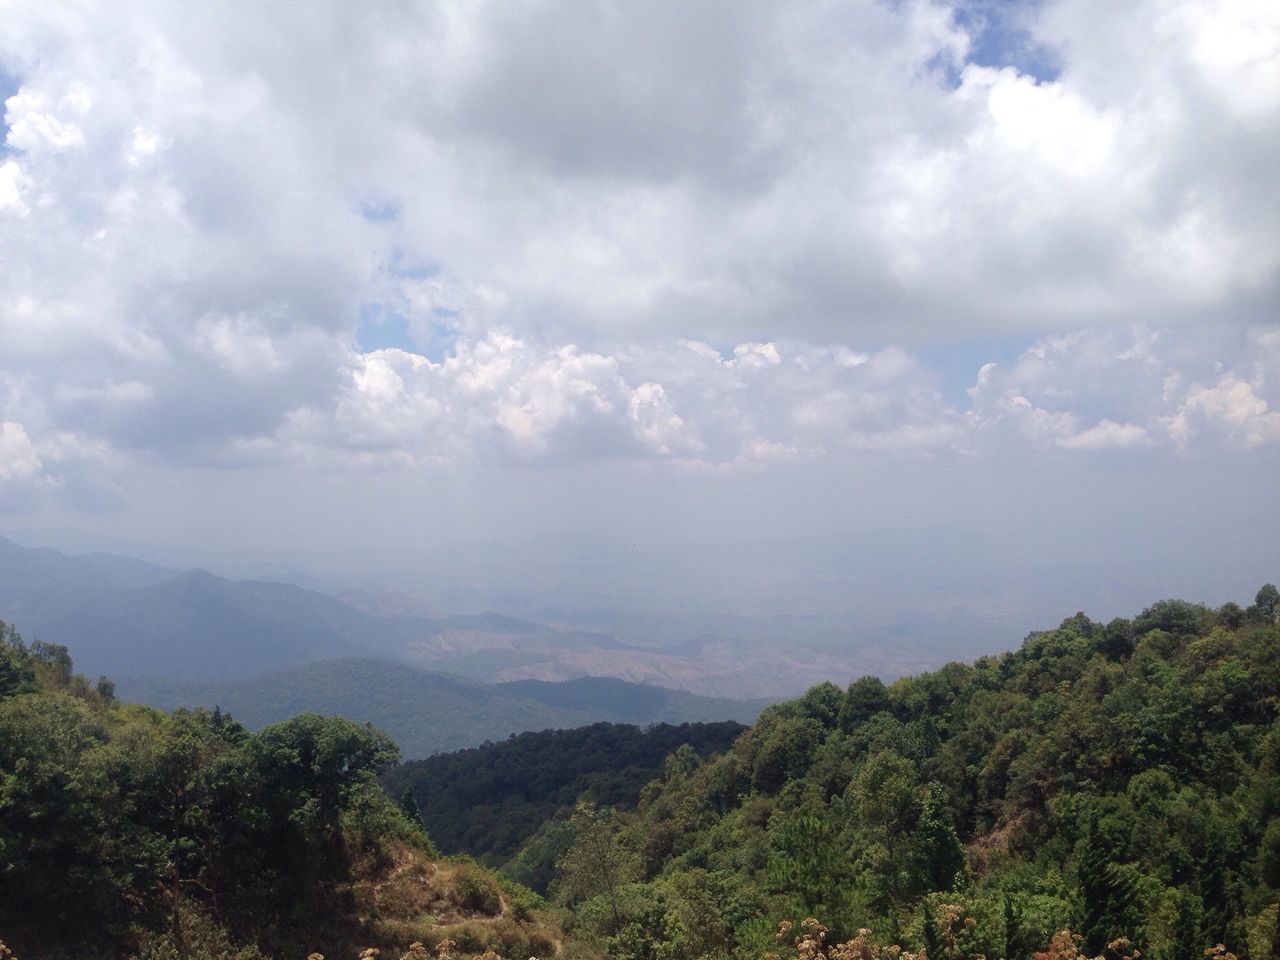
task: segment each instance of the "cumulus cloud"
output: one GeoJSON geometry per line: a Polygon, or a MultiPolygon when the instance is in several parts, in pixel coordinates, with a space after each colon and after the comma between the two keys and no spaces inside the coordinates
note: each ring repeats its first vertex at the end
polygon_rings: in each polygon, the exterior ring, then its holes
{"type": "Polygon", "coordinates": [[[1177,329],[1138,327],[1127,330],[1094,329],[1042,340],[1023,352],[1006,368],[994,363],[984,366],[969,394],[973,406],[966,419],[976,438],[1017,432],[1027,438],[1069,450],[1094,450],[1171,444],[1184,452],[1191,446],[1250,448],[1277,440],[1265,395],[1275,390],[1267,375],[1280,358],[1277,328],[1259,328],[1246,331],[1204,330],[1191,334],[1177,329]],[[1212,377],[1214,387],[1201,386],[1202,377],[1212,377]]]}
{"type": "Polygon", "coordinates": [[[112,488],[116,477],[117,459],[102,441],[70,432],[45,430],[41,427],[6,418],[0,409],[0,510],[17,512],[28,511],[52,500],[80,512],[99,508],[111,502],[116,495],[112,488]]]}
{"type": "Polygon", "coordinates": [[[0,483],[4,484],[29,481],[39,476],[44,465],[40,456],[22,424],[6,420],[0,423],[0,483]]]}
{"type": "Polygon", "coordinates": [[[474,342],[464,338],[440,361],[397,348],[351,354],[345,382],[332,406],[299,408],[269,439],[282,449],[346,451],[360,462],[414,464],[592,459],[657,459],[680,465],[861,458],[998,456],[1009,450],[1104,451],[1159,446],[1185,451],[1202,446],[1244,449],[1280,441],[1274,427],[1280,416],[1268,408],[1263,370],[1278,359],[1257,348],[1280,343],[1274,331],[1261,331],[1211,346],[1162,329],[1135,328],[1121,332],[1099,329],[1038,341],[1008,364],[983,365],[964,405],[946,400],[934,370],[909,351],[894,346],[867,353],[794,341],[741,343],[726,356],[701,341],[683,341],[604,354],[569,345],[545,347],[500,330],[474,342]],[[1199,357],[1199,369],[1219,371],[1214,388],[1183,377],[1198,368],[1186,358],[1199,357]]]}
{"type": "Polygon", "coordinates": [[[0,371],[10,392],[3,410],[36,448],[58,436],[84,437],[85,448],[180,463],[313,463],[323,452],[378,466],[616,458],[723,464],[839,458],[986,456],[1018,444],[1068,455],[1146,447],[1263,446],[1277,442],[1279,207],[1280,14],[1264,5],[1054,0],[1028,8],[1018,22],[1061,66],[1052,77],[973,55],[994,45],[961,1],[738,3],[452,5],[421,0],[370,13],[339,4],[266,3],[234,11],[141,0],[116,10],[20,2],[0,21],[0,68],[17,82],[5,104],[0,179],[0,371]],[[946,345],[1014,338],[1026,349],[991,366],[946,358],[946,345]],[[354,347],[370,314],[394,318],[404,341],[354,347]]]}
{"type": "Polygon", "coordinates": [[[1094,426],[1068,436],[1057,439],[1059,446],[1069,449],[1094,450],[1140,446],[1150,443],[1150,439],[1145,429],[1135,424],[1127,423],[1123,424],[1104,418],[1094,426]]]}
{"type": "Polygon", "coordinates": [[[1280,411],[1270,410],[1266,401],[1257,394],[1254,385],[1227,373],[1211,386],[1192,385],[1177,412],[1163,421],[1169,433],[1179,446],[1185,447],[1197,433],[1206,431],[1225,435],[1248,448],[1280,441],[1280,411]]]}
{"type": "Polygon", "coordinates": [[[23,177],[21,169],[16,162],[10,160],[0,165],[0,212],[18,216],[27,216],[29,209],[22,196],[22,185],[23,177]]]}

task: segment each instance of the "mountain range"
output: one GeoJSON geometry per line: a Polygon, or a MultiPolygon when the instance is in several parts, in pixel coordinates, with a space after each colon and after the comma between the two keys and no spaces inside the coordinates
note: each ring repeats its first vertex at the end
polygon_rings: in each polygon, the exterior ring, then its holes
{"type": "Polygon", "coordinates": [[[523,731],[575,728],[602,721],[640,725],[718,721],[752,722],[769,701],[715,698],[607,678],[586,677],[564,682],[528,681],[495,684],[421,669],[405,663],[368,657],[321,660],[257,676],[208,682],[175,681],[153,678],[128,678],[118,683],[117,694],[122,699],[167,709],[200,706],[220,709],[254,730],[304,712],[341,715],[360,722],[369,722],[393,737],[406,760],[505,739],[523,731]]]}
{"type": "Polygon", "coordinates": [[[313,589],[324,582],[312,576],[300,582],[228,579],[203,570],[179,571],[112,554],[67,555],[47,548],[28,548],[0,537],[0,619],[16,624],[27,637],[74,646],[79,666],[91,675],[198,683],[244,680],[322,660],[368,658],[407,662],[424,669],[489,682],[570,680],[581,677],[605,677],[731,699],[772,700],[795,694],[823,677],[852,678],[869,672],[891,677],[923,668],[928,662],[895,644],[812,647],[789,636],[785,623],[767,640],[673,623],[655,636],[639,637],[605,618],[585,623],[571,618],[542,623],[493,611],[443,615],[420,600],[400,593],[313,589]]]}

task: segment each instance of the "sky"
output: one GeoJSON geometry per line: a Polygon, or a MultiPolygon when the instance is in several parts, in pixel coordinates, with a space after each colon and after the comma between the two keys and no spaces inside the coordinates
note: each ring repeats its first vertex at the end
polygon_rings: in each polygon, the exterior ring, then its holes
{"type": "Polygon", "coordinates": [[[156,0],[101,4],[0,0],[0,533],[69,550],[107,549],[234,572],[292,566],[384,584],[459,606],[837,617],[847,635],[887,643],[908,622],[916,637],[944,636],[966,615],[997,650],[1079,608],[1115,616],[1165,596],[1244,601],[1280,568],[1280,6],[1266,0],[725,2],[327,3],[190,4],[156,0]]]}

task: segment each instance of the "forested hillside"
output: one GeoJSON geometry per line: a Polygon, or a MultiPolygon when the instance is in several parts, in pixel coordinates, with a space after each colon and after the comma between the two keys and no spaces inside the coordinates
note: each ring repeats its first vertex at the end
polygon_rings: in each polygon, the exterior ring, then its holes
{"type": "Polygon", "coordinates": [[[345,957],[372,946],[399,953],[418,940],[433,948],[444,939],[471,954],[491,949],[519,957],[553,952],[558,932],[535,914],[540,898],[471,864],[439,862],[417,817],[396,807],[374,778],[397,759],[396,747],[384,733],[342,718],[303,714],[251,734],[221,711],[163,711],[117,703],[109,680],[91,684],[73,671],[67,648],[37,641],[28,646],[13,629],[0,626],[0,938],[24,960],[137,957],[141,960],[252,960],[263,957],[303,957],[314,950],[345,957]]]}
{"type": "Polygon", "coordinates": [[[580,797],[610,808],[633,809],[645,784],[660,774],[666,757],[686,745],[702,758],[727,749],[746,728],[734,722],[659,725],[641,731],[637,726],[602,723],[576,729],[524,733],[501,742],[403,764],[387,771],[381,779],[393,797],[410,790],[433,840],[445,853],[466,853],[495,868],[507,864],[506,873],[543,893],[569,840],[568,815],[580,797]],[[525,848],[517,863],[506,863],[525,848]],[[540,843],[528,844],[540,832],[540,843]]]}
{"type": "Polygon", "coordinates": [[[376,783],[396,759],[394,744],[371,726],[307,713],[252,734],[220,711],[161,711],[118,703],[109,680],[94,685],[73,673],[67,649],[4,632],[0,656],[0,935],[21,957],[227,960],[349,954],[374,946],[418,959],[429,950],[594,960],[760,960],[770,954],[790,960],[1072,960],[1076,957],[1275,960],[1280,950],[1280,594],[1268,584],[1247,609],[1164,600],[1131,619],[1096,624],[1082,613],[1028,638],[1017,651],[884,684],[873,678],[815,687],[799,700],[771,706],[749,730],[661,728],[651,735],[605,727],[522,738],[446,758],[388,776],[440,807],[440,835],[459,835],[495,862],[523,841],[504,868],[545,879],[558,912],[552,919],[539,895],[472,862],[440,860],[409,797],[396,804],[376,783]],[[644,769],[669,748],[656,777],[631,801],[644,769]]]}
{"type": "MultiPolygon", "coordinates": [[[[635,815],[582,806],[574,817],[575,844],[553,889],[571,907],[576,935],[594,939],[615,958],[759,957],[775,950],[777,920],[816,917],[830,927],[829,944],[857,936],[949,958],[1028,958],[1059,940],[1046,958],[1077,956],[1063,928],[1078,932],[1089,955],[1127,956],[1126,937],[1150,960],[1197,958],[1220,943],[1243,959],[1266,960],[1280,953],[1280,686],[1280,595],[1268,585],[1246,611],[1231,603],[1216,611],[1181,601],[1159,602],[1134,619],[1099,624],[1078,613],[1053,630],[1031,635],[1018,651],[885,684],[865,677],[844,690],[825,683],[794,702],[772,706],[727,754],[707,763],[685,750],[668,762],[663,778],[647,788],[635,815]]],[[[801,952],[818,950],[811,936],[801,952]]]]}

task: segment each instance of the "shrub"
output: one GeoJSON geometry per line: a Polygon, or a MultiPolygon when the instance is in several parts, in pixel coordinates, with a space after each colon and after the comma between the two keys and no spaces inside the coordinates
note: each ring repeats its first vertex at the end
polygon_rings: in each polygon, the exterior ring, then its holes
{"type": "Polygon", "coordinates": [[[497,884],[487,873],[474,866],[466,865],[459,870],[453,882],[453,897],[458,908],[462,911],[482,914],[488,916],[498,916],[502,909],[501,893],[497,884]]]}

